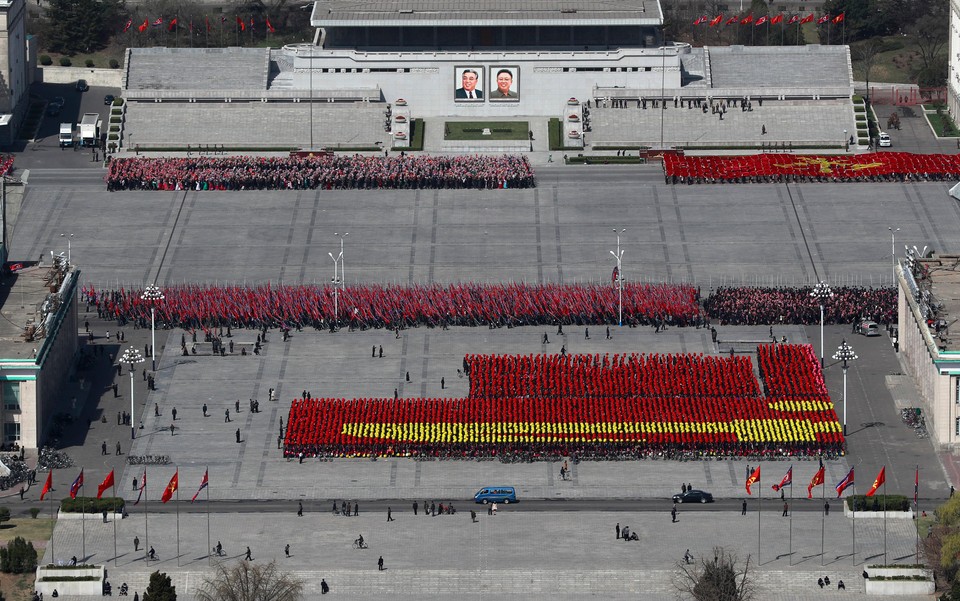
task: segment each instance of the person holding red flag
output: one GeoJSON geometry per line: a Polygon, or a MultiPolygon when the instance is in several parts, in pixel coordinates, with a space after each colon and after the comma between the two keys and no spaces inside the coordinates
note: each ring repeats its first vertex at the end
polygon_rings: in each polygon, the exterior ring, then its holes
{"type": "Polygon", "coordinates": [[[78,476],[71,485],[69,493],[71,498],[74,499],[76,498],[79,491],[82,487],[84,482],[84,472],[82,468],[78,476]]]}
{"type": "Polygon", "coordinates": [[[103,492],[107,489],[115,486],[114,477],[114,470],[112,470],[106,477],[100,485],[98,485],[97,499],[101,499],[103,492]]]}
{"type": "Polygon", "coordinates": [[[161,500],[162,503],[167,503],[172,497],[178,488],[178,469],[169,482],[162,495],[161,500]]]}
{"type": "Polygon", "coordinates": [[[758,465],[757,467],[748,478],[745,485],[746,491],[748,495],[752,494],[751,490],[751,486],[756,483],[760,482],[761,467],[758,465]]]}

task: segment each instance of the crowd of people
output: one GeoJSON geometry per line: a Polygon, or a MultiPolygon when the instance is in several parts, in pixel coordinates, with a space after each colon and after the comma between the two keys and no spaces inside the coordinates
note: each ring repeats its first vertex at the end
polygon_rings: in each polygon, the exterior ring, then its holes
{"type": "Polygon", "coordinates": [[[804,456],[812,454],[838,455],[843,449],[842,427],[817,375],[821,369],[811,346],[776,345],[763,351],[763,377],[770,377],[769,396],[760,395],[756,380],[749,385],[745,379],[752,370],[750,360],[681,355],[658,356],[648,361],[633,360],[633,356],[561,358],[549,375],[556,385],[535,387],[531,394],[520,383],[544,378],[525,357],[492,356],[468,358],[471,390],[467,398],[405,399],[295,399],[289,414],[284,450],[287,456],[361,457],[366,456],[515,457],[534,459],[575,455],[585,458],[638,458],[666,452],[738,455],[804,456]],[[783,378],[798,376],[797,386],[783,386],[783,378]],[[617,378],[613,372],[633,372],[635,378],[617,378]],[[498,393],[503,396],[477,396],[473,391],[498,393]],[[724,382],[739,382],[732,391],[725,389],[724,382]],[[576,365],[585,365],[590,369],[575,373],[576,365]],[[651,393],[646,387],[650,384],[663,394],[651,393]]]}
{"type": "MultiPolygon", "coordinates": [[[[704,300],[703,307],[712,320],[722,325],[809,324],[817,324],[820,320],[820,300],[812,295],[813,287],[720,287],[704,300]]],[[[855,286],[832,287],[833,296],[824,303],[824,323],[829,324],[847,324],[870,320],[885,324],[896,323],[897,293],[895,288],[871,288],[855,286]]]]}
{"type": "MultiPolygon", "coordinates": [[[[319,329],[337,327],[395,329],[422,325],[433,327],[460,326],[511,326],[553,324],[617,324],[619,304],[618,290],[609,285],[513,284],[466,284],[397,286],[367,285],[350,286],[341,291],[326,286],[219,286],[177,285],[162,289],[164,298],[154,304],[143,298],[141,289],[98,291],[89,286],[84,288],[84,300],[96,306],[98,316],[124,323],[149,324],[151,307],[155,307],[157,321],[161,326],[190,329],[218,327],[314,327],[319,329]]],[[[630,283],[623,286],[623,310],[626,324],[654,324],[661,320],[676,325],[693,325],[700,315],[696,289],[685,285],[630,283]]]]}
{"type": "Polygon", "coordinates": [[[718,183],[822,181],[841,182],[930,180],[949,180],[960,179],[960,156],[944,154],[917,154],[901,152],[879,152],[853,155],[823,155],[769,154],[738,156],[685,156],[670,154],[664,155],[663,164],[667,183],[718,183]]]}
{"type": "Polygon", "coordinates": [[[525,188],[535,187],[534,171],[527,158],[519,155],[485,156],[453,156],[401,155],[390,156],[333,155],[319,156],[261,157],[257,156],[154,158],[122,158],[111,161],[106,178],[107,190],[244,190],[325,189],[406,189],[439,188],[470,189],[525,188]]]}
{"type": "Polygon", "coordinates": [[[4,154],[0,156],[0,175],[6,175],[11,172],[13,167],[14,161],[14,156],[12,155],[4,154]]]}

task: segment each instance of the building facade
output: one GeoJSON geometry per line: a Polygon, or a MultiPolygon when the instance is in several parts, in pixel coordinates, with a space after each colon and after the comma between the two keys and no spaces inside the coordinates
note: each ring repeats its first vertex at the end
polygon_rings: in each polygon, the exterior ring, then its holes
{"type": "Polygon", "coordinates": [[[28,107],[29,91],[29,76],[26,31],[26,20],[27,14],[25,0],[0,0],[0,145],[12,144],[28,107]]]}

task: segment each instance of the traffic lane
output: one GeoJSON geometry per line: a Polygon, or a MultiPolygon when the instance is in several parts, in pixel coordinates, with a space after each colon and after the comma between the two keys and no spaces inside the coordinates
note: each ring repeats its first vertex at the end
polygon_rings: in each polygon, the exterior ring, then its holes
{"type": "Polygon", "coordinates": [[[586,183],[601,185],[605,183],[622,183],[626,181],[651,184],[663,183],[663,169],[661,163],[655,162],[643,165],[620,165],[614,166],[592,165],[559,165],[539,166],[535,169],[537,184],[541,188],[552,185],[582,185],[586,183]]]}

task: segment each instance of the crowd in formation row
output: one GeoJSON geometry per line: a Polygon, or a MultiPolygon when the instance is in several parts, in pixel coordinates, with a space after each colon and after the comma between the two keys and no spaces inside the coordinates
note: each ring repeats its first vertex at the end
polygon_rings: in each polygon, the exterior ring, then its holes
{"type": "Polygon", "coordinates": [[[736,183],[770,181],[843,181],[852,182],[875,181],[937,180],[960,178],[960,156],[944,154],[916,154],[900,152],[880,152],[854,155],[816,155],[770,154],[739,156],[686,156],[666,154],[663,161],[667,183],[736,183]]]}
{"type": "Polygon", "coordinates": [[[535,186],[534,172],[527,158],[520,155],[486,156],[385,156],[336,155],[300,157],[260,157],[256,156],[161,158],[124,158],[111,161],[106,179],[108,190],[274,190],[297,189],[402,189],[443,188],[463,189],[528,188],[535,186]]]}
{"type": "MultiPolygon", "coordinates": [[[[513,326],[563,323],[570,324],[602,324],[618,323],[618,290],[608,285],[510,284],[468,284],[395,286],[363,285],[347,287],[338,293],[335,316],[334,288],[321,286],[288,286],[220,287],[185,285],[163,288],[164,299],[153,305],[142,298],[140,289],[101,291],[86,286],[84,295],[88,302],[95,303],[101,317],[127,322],[149,323],[151,306],[155,306],[158,322],[166,326],[192,329],[231,325],[235,327],[304,327],[329,328],[335,324],[358,328],[393,328],[417,326],[513,326]]],[[[625,284],[623,291],[623,311],[630,324],[652,324],[661,319],[677,325],[693,325],[700,315],[696,289],[690,286],[659,284],[625,284]]]]}
{"type": "Polygon", "coordinates": [[[823,389],[819,363],[811,346],[776,345],[759,347],[769,397],[760,395],[756,381],[749,387],[742,378],[753,369],[749,359],[675,355],[642,358],[634,355],[562,357],[537,363],[527,357],[473,356],[467,358],[471,393],[466,399],[298,399],[291,404],[284,450],[287,455],[343,457],[378,456],[498,457],[535,459],[574,455],[585,458],[636,458],[685,454],[754,456],[837,455],[842,452],[844,440],[834,407],[823,389]],[[541,382],[548,375],[557,385],[539,387],[530,395],[517,382],[541,382]],[[618,386],[615,372],[632,371],[632,382],[618,386]],[[798,385],[785,388],[783,379],[798,376],[798,385]],[[643,389],[650,381],[660,395],[643,389]],[[724,390],[722,382],[734,382],[733,390],[724,390]],[[783,389],[785,397],[772,394],[783,389]]]}
{"type": "MultiPolygon", "coordinates": [[[[712,319],[722,325],[759,325],[783,323],[790,324],[817,324],[820,319],[820,299],[811,295],[814,287],[720,287],[703,301],[703,308],[712,319]]],[[[832,287],[832,296],[824,301],[824,320],[826,324],[846,324],[866,320],[870,320],[885,324],[896,322],[897,298],[896,288],[832,287]]]]}

